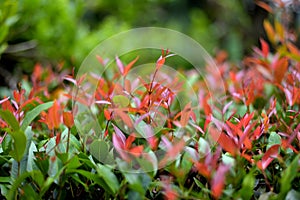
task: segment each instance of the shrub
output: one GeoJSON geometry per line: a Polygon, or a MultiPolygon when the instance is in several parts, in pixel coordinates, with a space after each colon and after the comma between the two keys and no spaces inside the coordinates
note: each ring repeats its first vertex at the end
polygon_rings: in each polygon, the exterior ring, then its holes
{"type": "MultiPolygon", "coordinates": [[[[126,64],[116,57],[115,61],[116,69],[101,77],[89,72],[75,78],[75,74],[67,75],[65,71],[55,72],[49,67],[44,70],[37,64],[31,77],[29,91],[20,85],[12,96],[1,100],[0,120],[1,134],[0,165],[0,177],[1,195],[8,199],[18,198],[23,199],[38,198],[59,199],[63,198],[106,199],[154,199],[158,198],[173,199],[254,199],[263,198],[278,199],[299,197],[299,161],[300,119],[299,110],[300,78],[299,69],[300,51],[293,43],[282,25],[276,21],[272,24],[266,20],[264,25],[275,50],[271,53],[269,45],[262,39],[260,48],[255,48],[253,55],[243,60],[243,68],[228,63],[224,52],[216,56],[215,61],[221,73],[226,92],[225,96],[219,99],[213,98],[201,77],[192,71],[185,72],[195,76],[192,87],[199,99],[198,105],[193,105],[193,98],[181,105],[176,99],[184,85],[179,76],[169,78],[162,66],[172,55],[168,50],[164,50],[152,69],[152,76],[148,79],[130,79],[130,73],[139,57],[126,64]],[[98,83],[94,95],[89,97],[90,88],[89,83],[98,83]]],[[[209,81],[216,83],[219,77],[212,73],[208,73],[209,81]]],[[[98,55],[99,66],[108,63],[98,55]]]]}

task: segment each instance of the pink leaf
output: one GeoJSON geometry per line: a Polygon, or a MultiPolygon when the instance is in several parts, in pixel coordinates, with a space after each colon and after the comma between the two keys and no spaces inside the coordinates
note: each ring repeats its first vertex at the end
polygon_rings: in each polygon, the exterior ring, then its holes
{"type": "Polygon", "coordinates": [[[73,84],[77,86],[77,82],[72,76],[66,75],[67,76],[63,77],[63,80],[66,80],[73,83],[73,84]]]}
{"type": "Polygon", "coordinates": [[[114,139],[119,139],[117,140],[122,147],[123,147],[125,146],[126,138],[124,134],[122,132],[117,126],[113,125],[114,129],[116,134],[113,135],[116,135],[117,138],[114,139]]]}
{"type": "Polygon", "coordinates": [[[94,102],[97,104],[106,104],[111,105],[111,102],[104,100],[99,100],[94,102]]]}
{"type": "Polygon", "coordinates": [[[8,98],[5,98],[1,100],[0,99],[0,104],[1,104],[10,99],[10,97],[6,97],[8,98]]]}
{"type": "Polygon", "coordinates": [[[115,59],[116,59],[116,62],[120,72],[121,72],[122,76],[124,73],[124,66],[120,59],[118,57],[117,55],[115,59]]]}
{"type": "Polygon", "coordinates": [[[214,197],[214,198],[218,199],[221,195],[222,194],[225,182],[225,176],[228,170],[229,170],[229,166],[227,165],[220,165],[212,180],[211,184],[211,188],[212,194],[214,197]]]}

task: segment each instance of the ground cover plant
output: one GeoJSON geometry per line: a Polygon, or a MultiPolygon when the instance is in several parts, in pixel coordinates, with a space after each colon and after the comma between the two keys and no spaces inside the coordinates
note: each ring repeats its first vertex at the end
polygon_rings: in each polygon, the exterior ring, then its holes
{"type": "MultiPolygon", "coordinates": [[[[1,129],[0,142],[0,178],[1,198],[10,199],[201,199],[299,199],[300,193],[300,122],[300,50],[295,44],[296,35],[286,30],[282,24],[276,20],[263,22],[270,43],[260,39],[260,47],[255,47],[252,55],[244,58],[240,65],[231,64],[226,60],[227,52],[219,52],[214,59],[221,74],[209,73],[212,67],[207,63],[207,77],[203,78],[194,70],[187,70],[181,74],[188,74],[189,79],[185,80],[178,74],[170,75],[164,66],[168,61],[175,57],[171,50],[163,49],[159,58],[153,58],[154,62],[149,68],[151,76],[132,78],[131,72],[141,57],[134,57],[127,63],[117,56],[110,63],[116,66],[101,77],[90,72],[78,77],[74,72],[64,71],[61,64],[55,67],[36,64],[32,75],[24,78],[10,96],[0,100],[0,125],[1,129]],[[220,81],[225,90],[224,95],[216,99],[207,86],[207,81],[218,89],[220,81]],[[97,83],[92,96],[89,95],[90,89],[89,83],[97,83]],[[196,100],[188,92],[196,93],[196,100]]],[[[110,61],[97,54],[98,67],[105,67],[110,61]]]]}

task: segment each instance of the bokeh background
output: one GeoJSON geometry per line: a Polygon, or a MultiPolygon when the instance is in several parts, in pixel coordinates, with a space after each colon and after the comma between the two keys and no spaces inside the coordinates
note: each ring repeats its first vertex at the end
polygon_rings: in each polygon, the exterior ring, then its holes
{"type": "MultiPolygon", "coordinates": [[[[262,23],[264,19],[268,17],[268,12],[251,0],[146,0],[142,1],[138,0],[50,0],[0,0],[0,81],[1,87],[13,87],[18,78],[24,74],[30,74],[35,63],[39,62],[45,65],[56,65],[64,61],[64,67],[79,67],[81,62],[93,48],[103,40],[122,31],[137,27],[154,26],[173,29],[184,33],[198,41],[210,54],[215,55],[219,50],[224,50],[228,53],[230,61],[239,62],[243,56],[249,54],[253,45],[258,45],[259,37],[265,38],[262,23]]],[[[294,6],[292,12],[296,14],[291,21],[297,24],[298,9],[294,6]]]]}

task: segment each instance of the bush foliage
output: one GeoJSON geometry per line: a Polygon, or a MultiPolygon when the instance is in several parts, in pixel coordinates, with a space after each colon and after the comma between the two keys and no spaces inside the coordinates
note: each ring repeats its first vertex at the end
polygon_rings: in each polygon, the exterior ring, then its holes
{"type": "MultiPolygon", "coordinates": [[[[286,198],[299,199],[300,193],[300,159],[299,155],[300,145],[300,51],[292,39],[297,37],[285,29],[282,23],[265,21],[264,26],[270,42],[260,39],[261,47],[255,47],[252,55],[244,58],[240,66],[229,63],[225,52],[221,52],[214,58],[221,75],[208,72],[206,80],[193,70],[184,72],[190,77],[189,83],[197,95],[199,105],[194,105],[189,101],[180,106],[176,98],[177,92],[186,86],[178,77],[167,79],[162,66],[174,57],[168,50],[163,50],[152,70],[152,75],[149,81],[141,79],[133,80],[128,78],[130,70],[134,69],[138,56],[126,64],[117,57],[114,62],[116,68],[111,70],[103,77],[86,74],[77,78],[72,72],[63,70],[61,64],[54,68],[36,63],[32,75],[20,83],[12,95],[1,100],[0,119],[1,134],[0,141],[0,185],[2,197],[9,199],[62,199],[66,198],[85,199],[282,199],[286,198]],[[215,99],[206,86],[205,80],[218,89],[218,83],[222,80],[224,84],[225,95],[215,99]],[[87,96],[89,88],[85,84],[86,80],[98,82],[93,98],[87,96]],[[98,124],[97,129],[91,129],[92,125],[87,117],[88,113],[94,113],[98,124]],[[87,109],[80,113],[79,105],[84,105],[87,109]],[[142,87],[132,90],[139,83],[142,87]]],[[[98,54],[99,67],[105,67],[107,62],[98,54]]],[[[210,68],[209,63],[205,69],[209,72],[210,68]]]]}

